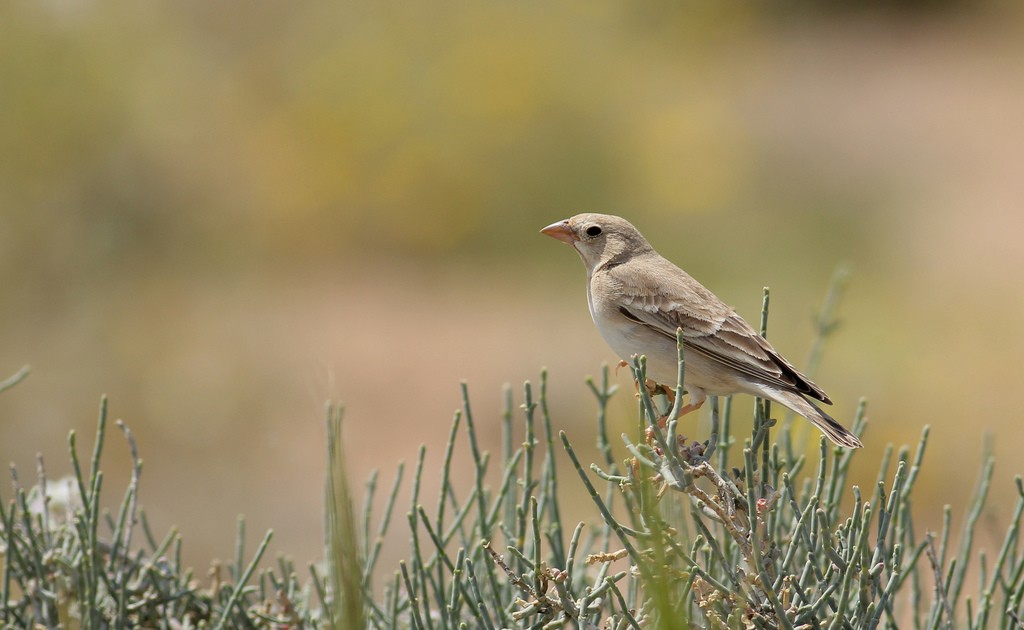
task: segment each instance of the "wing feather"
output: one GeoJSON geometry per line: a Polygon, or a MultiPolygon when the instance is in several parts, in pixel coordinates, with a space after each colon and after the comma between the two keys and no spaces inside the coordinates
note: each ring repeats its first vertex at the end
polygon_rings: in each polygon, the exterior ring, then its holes
{"type": "Polygon", "coordinates": [[[823,390],[802,374],[736,313],[704,287],[680,269],[665,261],[672,268],[638,278],[637,274],[619,274],[621,267],[608,271],[619,277],[617,283],[623,302],[619,310],[625,316],[674,340],[678,327],[683,329],[685,351],[692,351],[764,383],[830,404],[830,400],[823,390]]]}

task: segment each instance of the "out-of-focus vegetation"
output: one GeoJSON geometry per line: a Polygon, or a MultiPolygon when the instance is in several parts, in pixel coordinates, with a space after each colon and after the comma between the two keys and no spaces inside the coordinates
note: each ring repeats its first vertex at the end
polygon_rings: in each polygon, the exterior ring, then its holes
{"type": "MultiPolygon", "coordinates": [[[[233,515],[246,512],[256,532],[273,525],[283,546],[308,559],[319,555],[320,460],[320,405],[328,396],[347,402],[354,479],[381,463],[413,458],[418,443],[440,444],[458,397],[450,383],[469,377],[481,393],[480,410],[498,410],[497,385],[548,365],[558,393],[551,406],[569,410],[585,392],[581,377],[612,357],[590,325],[583,300],[583,274],[572,252],[536,235],[542,225],[584,209],[614,212],[630,217],[659,248],[751,318],[766,284],[775,291],[772,342],[798,363],[807,351],[808,315],[838,261],[854,270],[845,321],[816,377],[848,418],[861,394],[869,397],[878,443],[913,441],[926,421],[937,427],[932,445],[940,460],[980,451],[980,431],[996,430],[1006,463],[1020,430],[1014,397],[1024,365],[1024,258],[1019,247],[1024,148],[1021,15],[1016,3],[985,3],[894,11],[825,11],[817,6],[663,3],[241,3],[44,0],[0,4],[0,374],[33,363],[33,375],[0,401],[0,458],[30,470],[36,448],[58,463],[66,430],[90,425],[84,410],[104,391],[149,447],[151,518],[161,531],[174,520],[190,535],[194,565],[231,542],[233,515]]],[[[951,467],[921,481],[919,500],[940,503],[970,491],[951,467]]],[[[481,424],[482,439],[498,439],[495,422],[481,424]]]]}

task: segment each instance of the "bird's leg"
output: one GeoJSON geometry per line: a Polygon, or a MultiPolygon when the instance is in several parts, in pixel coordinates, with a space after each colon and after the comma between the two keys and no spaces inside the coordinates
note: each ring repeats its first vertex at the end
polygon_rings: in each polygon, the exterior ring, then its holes
{"type": "MultiPolygon", "coordinates": [[[[652,379],[648,378],[645,381],[644,385],[649,395],[653,398],[658,395],[664,395],[668,402],[668,408],[671,409],[675,402],[675,392],[673,388],[660,384],[652,379]]],[[[637,390],[639,395],[639,383],[637,383],[637,390]]]]}
{"type": "Polygon", "coordinates": [[[691,402],[684,405],[680,408],[679,416],[682,416],[697,410],[701,408],[704,403],[706,399],[702,398],[695,402],[691,399],[691,402]]]}
{"type": "MultiPolygon", "coordinates": [[[[674,388],[658,383],[652,379],[648,378],[645,381],[644,386],[651,397],[659,395],[664,395],[667,400],[669,411],[674,406],[676,397],[674,388]]],[[[702,394],[696,404],[692,401],[681,409],[680,416],[700,408],[706,397],[702,394]]],[[[668,415],[666,414],[659,417],[657,421],[659,426],[663,428],[666,426],[668,415]]],[[[617,366],[617,368],[628,366],[627,362],[623,360],[617,366]]],[[[640,386],[639,382],[635,382],[638,398],[640,386]]]]}
{"type": "MultiPolygon", "coordinates": [[[[652,398],[657,395],[664,395],[668,401],[667,410],[671,410],[675,403],[676,398],[674,389],[648,378],[643,384],[652,398]]],[[[658,418],[657,422],[660,427],[664,428],[667,423],[668,414],[666,413],[658,418]]]]}
{"type": "Polygon", "coordinates": [[[653,389],[648,390],[653,394],[651,395],[660,394],[665,396],[668,402],[669,408],[671,408],[675,403],[675,392],[674,388],[664,385],[655,383],[648,378],[649,383],[648,386],[650,388],[651,384],[653,384],[653,389]]]}
{"type": "MultiPolygon", "coordinates": [[[[650,396],[663,395],[667,398],[670,407],[675,404],[675,392],[674,388],[664,385],[658,383],[652,379],[647,378],[644,384],[650,396]]],[[[629,367],[630,364],[625,360],[621,360],[616,366],[616,374],[618,369],[625,367],[629,367]]],[[[639,393],[639,382],[636,383],[637,393],[639,393]]]]}
{"type": "MultiPolygon", "coordinates": [[[[690,393],[691,398],[689,402],[681,407],[678,416],[680,417],[700,409],[706,400],[706,394],[701,390],[696,390],[690,393]]],[[[667,426],[668,414],[659,418],[658,423],[659,427],[664,428],[667,426]]],[[[674,404],[674,395],[673,402],[674,404]]]]}

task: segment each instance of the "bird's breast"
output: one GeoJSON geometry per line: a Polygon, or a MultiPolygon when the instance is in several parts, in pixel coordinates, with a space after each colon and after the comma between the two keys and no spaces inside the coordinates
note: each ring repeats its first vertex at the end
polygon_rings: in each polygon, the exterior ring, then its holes
{"type": "Polygon", "coordinates": [[[669,339],[649,327],[626,318],[619,310],[619,305],[612,300],[604,299],[600,291],[589,291],[588,298],[592,318],[603,339],[620,358],[628,361],[633,354],[648,356],[648,372],[656,378],[653,373],[657,372],[660,377],[672,377],[665,382],[675,382],[675,344],[669,339]]]}

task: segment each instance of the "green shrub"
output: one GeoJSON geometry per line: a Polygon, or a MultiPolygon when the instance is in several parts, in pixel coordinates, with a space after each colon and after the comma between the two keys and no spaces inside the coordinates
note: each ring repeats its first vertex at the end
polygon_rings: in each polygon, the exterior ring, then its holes
{"type": "MultiPolygon", "coordinates": [[[[493,456],[481,448],[467,389],[463,384],[463,409],[454,416],[440,471],[441,491],[432,509],[421,505],[426,449],[422,446],[411,478],[412,498],[406,514],[410,543],[409,555],[396,569],[379,564],[384,535],[396,524],[397,498],[407,476],[400,464],[380,516],[372,514],[378,474],[370,476],[362,515],[355,512],[340,445],[340,409],[328,407],[328,472],[326,490],[326,568],[309,567],[308,578],[285,559],[260,569],[270,531],[250,558],[243,549],[244,521],[240,521],[234,563],[213,567],[212,580],[204,587],[180,561],[182,539],[176,530],[157,540],[137,504],[139,460],[131,433],[119,422],[133,458],[133,474],[116,515],[99,509],[104,480],[100,464],[107,429],[106,402],[101,403],[96,441],[86,468],[81,465],[75,433],[69,437],[74,476],[62,484],[48,480],[40,460],[37,483],[26,486],[14,470],[14,497],[0,503],[0,622],[12,628],[408,628],[434,630],[460,627],[597,628],[875,628],[1017,627],[1024,590],[1024,553],[1017,538],[1024,505],[1024,487],[1019,476],[1017,508],[995,561],[974,552],[973,535],[992,477],[992,460],[986,461],[955,552],[951,540],[949,512],[938,537],[915,528],[912,496],[927,442],[927,427],[915,450],[885,448],[875,486],[867,493],[846,481],[854,451],[831,448],[823,438],[812,458],[794,444],[788,420],[776,426],[769,404],[758,400],[751,434],[740,443],[731,435],[732,405],[711,400],[712,432],[702,443],[678,435],[678,410],[640,388],[637,429],[616,455],[607,434],[608,402],[615,393],[605,368],[599,383],[589,382],[595,398],[600,465],[582,463],[565,431],[556,435],[547,405],[547,377],[542,373],[539,389],[526,382],[520,421],[507,388],[501,451],[493,456]],[[565,523],[560,498],[583,492],[594,504],[593,523],[565,523]],[[466,449],[472,461],[472,486],[461,493],[452,480],[455,450],[466,449]],[[556,461],[565,453],[577,478],[561,479],[556,461]],[[977,589],[966,587],[968,567],[980,574],[977,589]]],[[[819,341],[832,328],[830,299],[819,323],[819,341]]],[[[852,425],[856,434],[865,431],[863,402],[852,425]]],[[[646,362],[640,356],[630,368],[643,383],[646,362]]],[[[24,374],[0,384],[1,392],[24,374]]]]}

